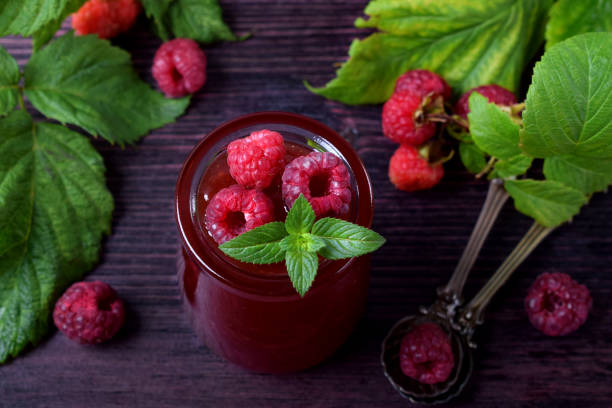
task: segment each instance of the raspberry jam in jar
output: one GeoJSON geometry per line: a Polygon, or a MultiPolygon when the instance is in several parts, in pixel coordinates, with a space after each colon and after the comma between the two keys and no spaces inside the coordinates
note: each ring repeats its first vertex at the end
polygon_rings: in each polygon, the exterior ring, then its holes
{"type": "MultiPolygon", "coordinates": [[[[243,263],[226,256],[208,233],[204,223],[206,206],[218,191],[235,183],[226,164],[226,148],[231,141],[248,136],[251,132],[264,129],[279,132],[285,140],[286,161],[308,154],[316,146],[339,157],[349,170],[352,198],[349,210],[343,219],[370,228],[373,215],[373,199],[371,185],[363,164],[352,147],[333,130],[311,119],[296,114],[277,112],[263,112],[240,117],[215,129],[198,144],[186,160],[177,183],[175,207],[181,245],[178,261],[178,280],[184,305],[197,336],[214,351],[228,360],[253,371],[275,373],[298,371],[314,365],[328,357],[343,343],[353,330],[364,308],[369,282],[369,256],[332,261],[320,258],[317,275],[312,286],[303,298],[298,295],[289,278],[284,263],[258,265],[243,263]]],[[[274,203],[276,221],[283,221],[287,211],[280,196],[280,176],[264,191],[274,203]]]]}

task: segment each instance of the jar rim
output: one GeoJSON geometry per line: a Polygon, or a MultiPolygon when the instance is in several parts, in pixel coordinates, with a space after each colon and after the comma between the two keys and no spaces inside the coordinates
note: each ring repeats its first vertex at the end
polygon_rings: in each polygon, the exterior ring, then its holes
{"type": "MultiPolygon", "coordinates": [[[[200,273],[204,271],[226,285],[238,290],[257,294],[298,296],[294,290],[284,294],[283,288],[293,288],[288,275],[265,275],[255,276],[242,271],[236,266],[209,249],[199,233],[194,220],[190,194],[200,163],[208,152],[225,138],[245,128],[260,125],[287,125],[303,129],[326,140],[343,155],[354,175],[357,188],[355,196],[358,201],[358,210],[354,223],[368,228],[371,227],[373,216],[373,193],[369,176],[362,161],[352,146],[333,129],[311,118],[293,113],[278,111],[265,111],[243,115],[223,123],[200,140],[190,153],[184,163],[178,177],[175,193],[175,215],[181,243],[190,259],[200,268],[200,273]],[[218,272],[219,267],[223,269],[223,273],[218,272]]],[[[309,293],[343,271],[352,263],[354,258],[331,262],[333,272],[319,273],[309,293]]]]}

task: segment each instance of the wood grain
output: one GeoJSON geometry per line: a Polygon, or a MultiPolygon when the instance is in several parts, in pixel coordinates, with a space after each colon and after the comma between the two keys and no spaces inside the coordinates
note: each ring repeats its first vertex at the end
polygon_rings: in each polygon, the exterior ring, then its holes
{"type": "MultiPolygon", "coordinates": [[[[442,185],[429,192],[407,194],[395,190],[386,178],[387,162],[395,147],[380,132],[380,106],[351,107],[325,100],[305,90],[302,79],[320,86],[333,77],[333,63],[344,60],[352,38],[365,34],[351,25],[367,1],[295,0],[291,1],[235,0],[223,2],[227,20],[238,33],[254,32],[251,40],[208,47],[208,83],[194,98],[187,114],[176,123],[152,133],[137,145],[121,149],[95,140],[108,168],[107,180],[116,202],[112,234],[104,243],[102,261],[87,279],[102,279],[115,287],[130,308],[127,324],[117,339],[99,347],[80,347],[55,331],[40,346],[0,368],[0,407],[349,407],[402,407],[408,405],[388,384],[379,365],[380,342],[394,321],[433,300],[436,287],[445,283],[459,258],[486,194],[486,183],[473,180],[456,161],[449,164],[442,185]],[[355,334],[331,360],[306,372],[281,376],[251,374],[223,361],[197,342],[182,313],[174,268],[177,239],[171,203],[179,167],[194,144],[213,127],[238,115],[263,110],[282,110],[309,115],[351,136],[373,179],[376,201],[375,229],[389,240],[373,257],[371,290],[367,310],[355,334]]],[[[458,407],[587,407],[612,405],[612,315],[612,272],[612,202],[609,196],[597,195],[573,222],[555,231],[531,256],[496,297],[477,336],[478,347],[476,372],[467,391],[450,405],[458,407]],[[522,304],[528,286],[539,273],[551,270],[566,272],[589,287],[595,302],[590,319],[578,332],[563,338],[546,338],[528,323],[522,304]]],[[[530,221],[507,204],[467,284],[467,296],[474,294],[528,228],[530,221]]],[[[115,42],[132,53],[135,66],[144,79],[153,83],[149,70],[154,52],[161,42],[148,31],[144,21],[129,34],[115,42]]],[[[30,39],[5,38],[0,41],[23,67],[30,54],[30,39]]]]}

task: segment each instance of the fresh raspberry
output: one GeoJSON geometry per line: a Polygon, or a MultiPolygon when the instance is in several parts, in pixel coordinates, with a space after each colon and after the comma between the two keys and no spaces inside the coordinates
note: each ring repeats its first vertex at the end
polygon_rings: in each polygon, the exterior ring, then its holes
{"type": "Polygon", "coordinates": [[[438,184],[444,174],[444,170],[441,164],[432,165],[424,158],[419,153],[415,147],[408,145],[401,145],[395,152],[391,158],[389,165],[389,170],[388,174],[391,181],[398,189],[406,191],[413,191],[429,189],[438,184]]]}
{"type": "Polygon", "coordinates": [[[402,372],[407,376],[425,384],[433,384],[445,381],[450,375],[454,366],[454,357],[448,335],[437,324],[431,323],[424,323],[415,327],[405,335],[400,346],[400,364],[402,372]]]}
{"type": "Polygon", "coordinates": [[[228,157],[227,161],[231,175],[237,182],[245,187],[261,189],[268,187],[272,182],[277,174],[281,171],[285,163],[284,159],[285,151],[283,137],[277,132],[263,129],[253,132],[248,137],[236,140],[230,143],[227,148],[228,157]]]}
{"type": "Polygon", "coordinates": [[[310,154],[296,158],[286,166],[282,178],[282,195],[286,205],[289,209],[302,193],[310,203],[316,216],[331,215],[341,216],[348,213],[352,196],[348,171],[341,159],[329,152],[311,152],[310,154]]]}
{"type": "Polygon", "coordinates": [[[409,144],[417,146],[422,144],[429,139],[435,134],[436,128],[435,123],[425,121],[422,104],[423,99],[417,91],[412,90],[393,94],[391,98],[384,104],[382,115],[382,126],[384,135],[395,142],[403,144],[409,144]]]}
{"type": "Polygon", "coordinates": [[[468,91],[462,95],[455,106],[455,113],[467,119],[467,115],[470,111],[468,102],[470,95],[474,92],[478,92],[489,100],[489,102],[502,106],[508,106],[516,104],[516,99],[514,94],[510,91],[498,85],[493,84],[489,85],[479,86],[468,91]]]}
{"type": "Polygon", "coordinates": [[[274,207],[272,202],[263,192],[255,190],[248,190],[241,186],[236,184],[221,190],[214,196],[207,206],[205,216],[205,224],[207,229],[215,241],[219,244],[226,242],[247,231],[272,221],[274,221],[274,207]]]}
{"type": "Polygon", "coordinates": [[[592,302],[590,294],[587,288],[571,279],[566,273],[542,273],[532,285],[525,300],[525,306],[529,319],[534,327],[549,336],[564,336],[574,331],[586,321],[592,302]]]}
{"type": "Polygon", "coordinates": [[[411,70],[400,76],[397,81],[394,92],[398,93],[407,91],[411,91],[419,96],[424,97],[430,94],[438,95],[442,96],[444,100],[448,100],[451,96],[451,89],[445,80],[437,74],[427,70],[411,70]]]}
{"type": "Polygon", "coordinates": [[[96,34],[101,38],[111,38],[116,36],[121,33],[126,31],[132,26],[141,10],[141,6],[138,0],[88,0],[72,17],[72,26],[78,35],[96,34]]]}
{"type": "Polygon", "coordinates": [[[117,297],[115,290],[106,283],[99,281],[91,282],[77,282],[67,289],[56,303],[53,315],[54,322],[58,329],[71,339],[83,344],[95,344],[103,342],[113,337],[123,324],[125,315],[124,305],[121,299],[117,297]]]}
{"type": "Polygon", "coordinates": [[[161,45],[155,54],[152,69],[152,73],[157,82],[159,87],[167,97],[174,98],[197,92],[204,84],[206,80],[206,56],[195,41],[191,39],[179,38],[167,42],[161,45]]]}

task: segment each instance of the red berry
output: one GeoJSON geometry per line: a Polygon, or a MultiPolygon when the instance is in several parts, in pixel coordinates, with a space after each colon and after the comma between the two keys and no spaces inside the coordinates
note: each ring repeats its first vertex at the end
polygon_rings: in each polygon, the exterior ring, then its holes
{"type": "Polygon", "coordinates": [[[455,107],[455,113],[465,118],[470,111],[468,102],[470,95],[474,92],[478,92],[489,100],[489,102],[502,106],[508,106],[516,104],[516,99],[514,94],[510,91],[498,85],[493,84],[491,85],[479,86],[468,91],[461,96],[455,107]]]}
{"type": "Polygon", "coordinates": [[[277,132],[263,129],[253,132],[248,137],[236,140],[230,143],[227,148],[228,157],[227,161],[231,175],[237,182],[245,187],[261,189],[268,187],[272,182],[277,174],[283,169],[285,162],[284,160],[285,152],[283,137],[277,132]]]}
{"type": "Polygon", "coordinates": [[[413,191],[429,189],[438,184],[444,174],[444,170],[441,164],[431,165],[426,159],[421,156],[415,147],[408,145],[401,145],[395,152],[391,158],[389,165],[389,177],[391,181],[398,189],[406,191],[413,191]]]}
{"type": "Polygon", "coordinates": [[[525,300],[525,305],[529,319],[535,328],[549,336],[562,336],[573,332],[585,322],[592,304],[591,296],[587,288],[571,279],[567,274],[559,273],[542,273],[532,285],[525,300]]]}
{"type": "Polygon", "coordinates": [[[205,214],[205,224],[208,231],[215,241],[219,244],[226,242],[245,232],[274,220],[274,207],[272,202],[263,192],[255,190],[248,190],[241,186],[236,184],[221,190],[214,196],[207,206],[205,214]]]}
{"type": "Polygon", "coordinates": [[[395,142],[403,144],[409,144],[417,146],[422,144],[429,139],[435,134],[436,128],[435,123],[425,121],[424,115],[422,111],[422,105],[423,99],[419,93],[415,91],[407,91],[396,93],[383,105],[382,120],[382,126],[384,135],[395,142]]]}
{"type": "Polygon", "coordinates": [[[58,329],[71,339],[83,344],[95,344],[103,342],[113,337],[123,324],[125,315],[124,305],[113,288],[101,281],[79,282],[68,288],[56,303],[53,315],[54,322],[58,329]]]}
{"type": "Polygon", "coordinates": [[[167,97],[174,98],[197,92],[204,84],[206,80],[206,58],[205,54],[193,39],[178,38],[167,42],[161,45],[155,54],[152,69],[152,73],[157,82],[159,87],[167,97]]]}
{"type": "Polygon", "coordinates": [[[454,366],[454,357],[449,337],[437,324],[431,323],[423,323],[413,328],[403,339],[400,346],[400,364],[402,372],[407,376],[425,384],[435,384],[446,380],[450,375],[454,366]]]}
{"type": "Polygon", "coordinates": [[[126,31],[132,26],[141,10],[141,6],[138,0],[88,0],[72,17],[72,25],[77,35],[96,34],[101,38],[111,38],[116,36],[121,33],[126,31]]]}
{"type": "Polygon", "coordinates": [[[397,81],[394,92],[398,93],[407,91],[411,91],[419,96],[424,97],[432,93],[436,96],[440,95],[446,100],[450,99],[451,95],[451,89],[445,80],[437,74],[427,70],[411,70],[400,76],[397,81]]]}
{"type": "Polygon", "coordinates": [[[302,193],[312,206],[316,216],[331,215],[341,216],[348,213],[352,195],[350,187],[350,179],[348,171],[341,159],[329,152],[311,152],[310,154],[296,158],[286,166],[282,178],[282,195],[286,205],[289,209],[302,193]]]}

